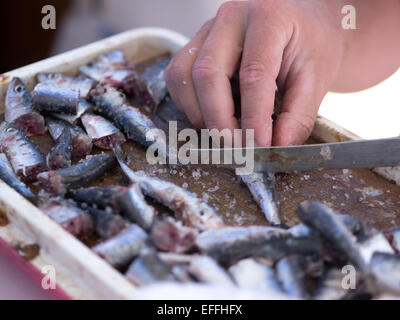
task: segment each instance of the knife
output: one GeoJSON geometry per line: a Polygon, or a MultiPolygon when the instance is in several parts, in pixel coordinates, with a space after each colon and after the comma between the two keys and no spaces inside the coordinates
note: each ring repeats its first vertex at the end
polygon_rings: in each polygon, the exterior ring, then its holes
{"type": "Polygon", "coordinates": [[[274,173],[283,172],[320,170],[325,169],[340,169],[363,168],[390,167],[400,165],[400,138],[387,138],[389,139],[367,140],[362,140],[334,143],[281,147],[276,147],[240,149],[204,149],[190,150],[199,152],[199,155],[206,159],[213,159],[214,156],[220,157],[220,163],[211,163],[234,168],[242,168],[244,164],[238,162],[234,155],[236,151],[246,155],[248,161],[254,160],[254,172],[269,172],[274,173]]]}

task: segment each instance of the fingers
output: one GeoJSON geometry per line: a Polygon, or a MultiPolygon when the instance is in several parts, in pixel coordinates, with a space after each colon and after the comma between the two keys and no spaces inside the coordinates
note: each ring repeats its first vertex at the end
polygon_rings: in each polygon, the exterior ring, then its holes
{"type": "Polygon", "coordinates": [[[245,42],[240,72],[240,81],[242,104],[242,130],[254,129],[255,143],[256,146],[267,146],[271,144],[272,136],[272,118],[275,96],[276,82],[279,72],[282,60],[283,53],[290,37],[285,26],[273,16],[269,15],[268,12],[274,12],[269,9],[262,9],[259,1],[253,1],[249,12],[247,34],[245,42]]]}
{"type": "Polygon", "coordinates": [[[199,128],[204,128],[205,126],[192,79],[192,69],[200,48],[201,48],[209,33],[214,20],[210,20],[204,24],[197,34],[172,60],[165,73],[165,77],[170,94],[178,109],[186,115],[193,125],[199,128]]]}
{"type": "Polygon", "coordinates": [[[234,105],[230,80],[237,69],[241,55],[245,32],[247,13],[247,2],[227,2],[220,8],[214,23],[209,34],[200,51],[193,67],[193,71],[192,75],[197,94],[198,99],[205,124],[208,129],[228,129],[232,130],[240,127],[234,115],[234,105]]]}
{"type": "Polygon", "coordinates": [[[305,67],[299,74],[289,76],[287,87],[284,98],[282,107],[282,111],[275,122],[273,138],[273,145],[277,146],[298,145],[303,144],[311,134],[317,115],[319,107],[326,91],[321,81],[315,80],[317,79],[309,68],[305,67]]]}

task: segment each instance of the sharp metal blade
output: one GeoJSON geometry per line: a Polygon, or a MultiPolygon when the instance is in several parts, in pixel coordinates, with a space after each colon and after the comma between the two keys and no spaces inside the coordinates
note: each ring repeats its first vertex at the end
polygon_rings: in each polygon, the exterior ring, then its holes
{"type": "MultiPolygon", "coordinates": [[[[197,150],[201,155],[213,160],[217,153],[221,160],[220,165],[236,168],[240,168],[244,167],[243,162],[239,163],[233,154],[240,151],[243,155],[247,154],[247,161],[254,159],[254,172],[269,172],[273,173],[280,172],[303,171],[309,171],[319,169],[340,169],[363,168],[389,167],[400,165],[400,138],[388,138],[390,139],[368,140],[297,146],[260,148],[250,149],[217,149],[197,150]]],[[[218,164],[213,161],[212,164],[218,164]]]]}

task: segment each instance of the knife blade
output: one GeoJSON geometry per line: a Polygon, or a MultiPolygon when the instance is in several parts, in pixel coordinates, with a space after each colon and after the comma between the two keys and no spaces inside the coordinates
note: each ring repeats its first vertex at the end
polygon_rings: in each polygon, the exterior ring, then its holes
{"type": "Polygon", "coordinates": [[[213,164],[235,168],[240,168],[244,166],[243,162],[238,162],[234,152],[239,152],[246,156],[248,161],[254,161],[254,172],[269,172],[273,173],[297,171],[309,171],[319,169],[341,169],[364,168],[389,167],[400,165],[400,138],[387,138],[389,139],[367,140],[362,140],[334,143],[281,147],[276,147],[240,149],[203,149],[191,150],[199,152],[202,159],[220,159],[220,163],[210,162],[213,164]]]}

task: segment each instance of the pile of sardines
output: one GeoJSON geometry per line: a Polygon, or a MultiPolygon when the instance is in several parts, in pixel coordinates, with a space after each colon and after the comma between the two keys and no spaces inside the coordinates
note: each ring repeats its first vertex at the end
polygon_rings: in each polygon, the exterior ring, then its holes
{"type": "Polygon", "coordinates": [[[126,58],[121,50],[115,50],[99,57],[79,69],[81,73],[78,77],[55,74],[39,74],[32,93],[18,77],[11,80],[6,97],[5,120],[0,126],[0,176],[2,180],[36,205],[47,215],[80,240],[86,241],[94,234],[101,240],[91,249],[135,284],[140,286],[169,281],[183,283],[198,282],[215,285],[265,291],[278,291],[297,298],[310,299],[348,299],[364,297],[372,298],[385,294],[400,294],[400,229],[382,232],[368,227],[351,216],[336,213],[323,204],[316,202],[303,202],[296,212],[302,223],[292,228],[285,227],[281,222],[274,186],[274,175],[254,174],[240,177],[249,189],[271,226],[227,227],[216,210],[195,195],[176,185],[148,175],[144,172],[134,172],[128,167],[121,146],[128,139],[147,147],[156,142],[159,136],[150,141],[146,139],[147,132],[156,127],[150,117],[129,103],[127,96],[134,96],[153,113],[168,93],[163,76],[170,59],[162,57],[140,74],[126,58]],[[84,187],[119,164],[130,182],[129,186],[84,187]],[[54,146],[45,157],[29,137],[41,135],[48,131],[54,141],[54,146]],[[167,207],[174,215],[158,212],[148,201],[167,207]],[[33,183],[39,185],[41,191],[35,195],[28,186],[33,183]],[[93,154],[94,146],[105,151],[93,154]]]}

